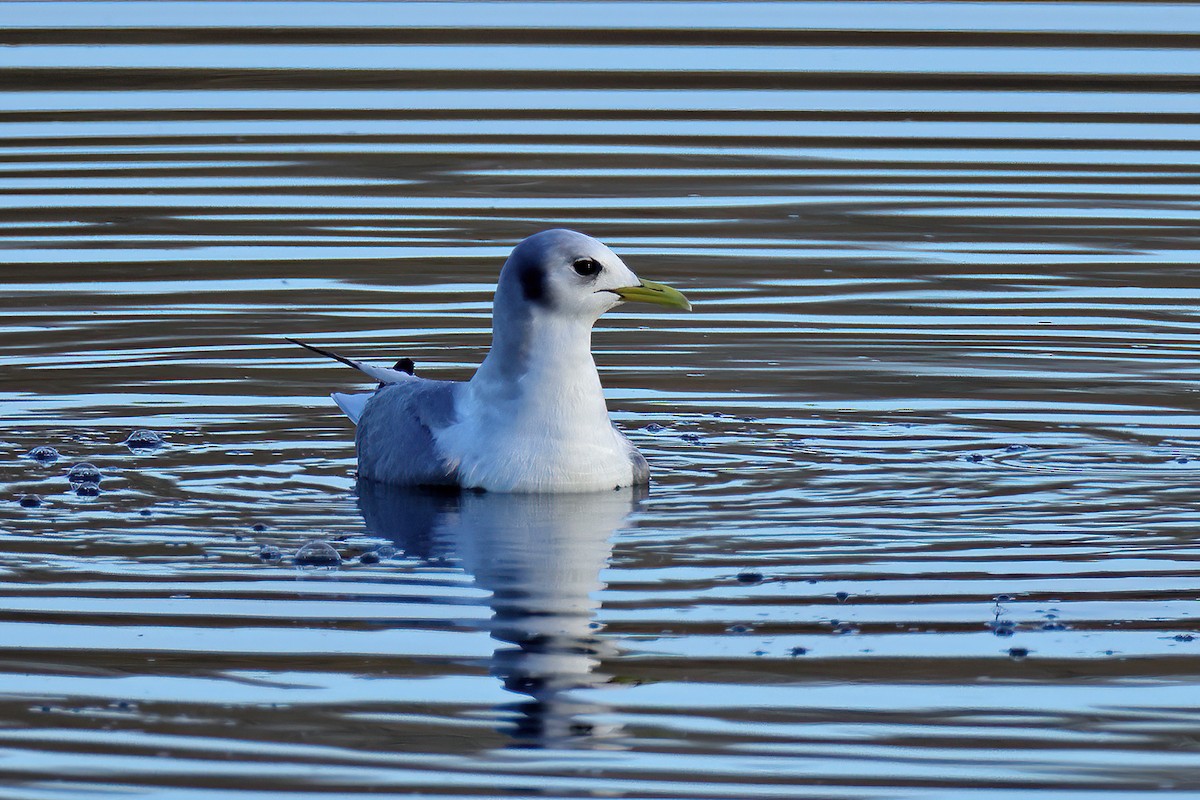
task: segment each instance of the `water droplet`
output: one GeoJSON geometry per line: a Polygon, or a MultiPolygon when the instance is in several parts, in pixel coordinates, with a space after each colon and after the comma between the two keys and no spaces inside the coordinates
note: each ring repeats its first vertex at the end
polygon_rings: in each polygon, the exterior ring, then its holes
{"type": "Polygon", "coordinates": [[[21,506],[27,508],[36,508],[42,506],[42,501],[39,496],[32,494],[21,495],[18,501],[21,506]]]}
{"type": "Polygon", "coordinates": [[[258,552],[258,558],[263,561],[272,563],[279,562],[283,557],[282,551],[277,547],[273,545],[264,545],[258,552]]]}
{"type": "Polygon", "coordinates": [[[98,484],[102,476],[97,467],[89,462],[81,462],[72,466],[69,471],[67,476],[69,481],[73,484],[87,483],[94,484],[98,484]]]}
{"type": "Polygon", "coordinates": [[[143,429],[139,429],[130,434],[123,443],[133,452],[154,450],[164,445],[164,441],[160,435],[154,431],[143,429]]]}
{"type": "Polygon", "coordinates": [[[294,563],[299,566],[326,567],[336,567],[342,563],[342,559],[334,547],[326,542],[317,540],[308,542],[298,550],[294,557],[294,563]]]}
{"type": "Polygon", "coordinates": [[[35,447],[27,453],[27,456],[42,464],[49,464],[57,461],[60,455],[54,447],[44,445],[35,447]]]}

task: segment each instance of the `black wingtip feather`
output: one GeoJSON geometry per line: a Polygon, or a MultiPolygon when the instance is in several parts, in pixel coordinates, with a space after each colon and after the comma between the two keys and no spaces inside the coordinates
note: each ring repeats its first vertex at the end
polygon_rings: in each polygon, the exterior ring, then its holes
{"type": "Polygon", "coordinates": [[[359,364],[350,359],[328,350],[302,342],[296,339],[289,337],[284,337],[286,341],[293,343],[318,354],[337,361],[356,369],[359,369],[359,364]]]}

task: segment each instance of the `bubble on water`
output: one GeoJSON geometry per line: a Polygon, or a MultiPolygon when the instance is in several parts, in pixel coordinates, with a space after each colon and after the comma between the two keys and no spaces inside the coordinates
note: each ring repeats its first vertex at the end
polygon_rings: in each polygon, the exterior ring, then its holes
{"type": "Polygon", "coordinates": [[[642,429],[648,432],[655,433],[665,430],[664,426],[658,423],[651,422],[642,429]]]}
{"type": "Polygon", "coordinates": [[[40,497],[34,494],[27,494],[21,496],[18,501],[21,506],[27,508],[36,508],[42,506],[42,501],[40,497]]]}
{"type": "Polygon", "coordinates": [[[1190,642],[1194,641],[1196,637],[1191,634],[1179,634],[1172,637],[1175,641],[1182,642],[1190,642]]]}
{"type": "Polygon", "coordinates": [[[266,545],[261,547],[257,554],[259,559],[265,562],[274,563],[281,561],[283,557],[282,551],[277,547],[273,545],[266,545]]]}
{"type": "Polygon", "coordinates": [[[324,567],[335,567],[341,565],[342,560],[336,549],[326,541],[315,540],[307,543],[298,550],[293,559],[294,563],[299,566],[324,567]]]}
{"type": "Polygon", "coordinates": [[[133,452],[154,450],[164,445],[164,441],[160,435],[153,431],[145,429],[138,429],[131,433],[123,443],[133,452]]]}
{"type": "Polygon", "coordinates": [[[1029,649],[1022,647],[1012,647],[1007,651],[1009,656],[1015,660],[1021,660],[1025,658],[1029,655],[1029,649]]]}
{"type": "Polygon", "coordinates": [[[397,552],[396,548],[386,545],[379,547],[374,551],[381,559],[388,559],[394,557],[397,552]]]}
{"type": "Polygon", "coordinates": [[[1027,445],[1019,444],[1012,444],[1005,448],[1006,452],[1015,453],[1028,451],[1030,449],[1027,445]]]}
{"type": "Polygon", "coordinates": [[[839,603],[845,602],[850,596],[848,592],[842,591],[835,592],[835,596],[839,603]]]}
{"type": "Polygon", "coordinates": [[[100,493],[99,484],[88,482],[78,484],[75,488],[76,495],[82,497],[97,497],[100,493]]]}
{"type": "Polygon", "coordinates": [[[745,571],[738,574],[737,577],[738,582],[745,584],[754,584],[763,583],[764,577],[762,573],[754,571],[745,571]]]}
{"type": "Polygon", "coordinates": [[[98,468],[89,462],[81,462],[72,466],[69,471],[67,476],[69,481],[73,484],[98,484],[102,477],[98,468]]]}
{"type": "Polygon", "coordinates": [[[807,647],[797,646],[791,648],[790,653],[792,657],[796,657],[805,655],[809,652],[807,647]]]}
{"type": "Polygon", "coordinates": [[[978,463],[984,461],[984,456],[980,454],[969,454],[971,455],[965,456],[965,460],[969,461],[973,463],[978,463]]]}
{"type": "Polygon", "coordinates": [[[26,456],[42,464],[51,464],[58,460],[60,456],[59,452],[53,447],[47,445],[43,445],[32,448],[26,456]]]}
{"type": "Polygon", "coordinates": [[[267,526],[261,523],[257,523],[252,526],[252,530],[255,532],[264,532],[267,530],[267,526]]]}
{"type": "Polygon", "coordinates": [[[381,559],[379,554],[374,551],[369,551],[362,553],[359,557],[359,562],[366,565],[378,564],[381,559]]]}
{"type": "Polygon", "coordinates": [[[692,444],[696,444],[700,443],[701,439],[699,435],[694,433],[686,433],[681,436],[682,440],[692,444]]]}

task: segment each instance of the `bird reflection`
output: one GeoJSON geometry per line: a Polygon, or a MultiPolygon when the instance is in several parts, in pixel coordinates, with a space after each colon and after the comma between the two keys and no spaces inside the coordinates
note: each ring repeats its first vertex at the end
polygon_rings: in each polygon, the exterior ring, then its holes
{"type": "Polygon", "coordinates": [[[599,728],[588,720],[607,708],[573,698],[571,690],[605,685],[611,678],[596,671],[601,661],[617,652],[612,642],[602,637],[594,616],[600,604],[593,595],[604,586],[599,575],[611,556],[613,535],[645,494],[629,490],[580,494],[531,495],[490,493],[431,492],[360,481],[358,487],[359,505],[371,533],[392,540],[410,556],[439,564],[451,559],[472,575],[477,585],[491,593],[490,635],[500,642],[491,659],[491,671],[508,690],[528,698],[504,707],[516,717],[510,732],[516,747],[614,747],[618,730],[599,728]]]}

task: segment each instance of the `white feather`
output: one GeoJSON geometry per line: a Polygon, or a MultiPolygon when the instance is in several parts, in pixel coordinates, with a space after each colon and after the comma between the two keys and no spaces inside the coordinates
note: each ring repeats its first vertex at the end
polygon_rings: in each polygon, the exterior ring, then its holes
{"type": "Polygon", "coordinates": [[[414,379],[413,374],[393,368],[379,367],[352,359],[323,348],[318,347],[289,337],[286,340],[318,354],[345,364],[365,374],[375,380],[385,384],[398,383],[414,379]]]}
{"type": "Polygon", "coordinates": [[[355,394],[334,392],[330,395],[340,409],[357,425],[364,411],[368,401],[374,393],[365,393],[355,394]]]}
{"type": "Polygon", "coordinates": [[[630,486],[634,483],[630,443],[611,425],[596,368],[590,354],[590,329],[562,328],[554,340],[514,383],[507,374],[497,374],[486,362],[467,386],[458,409],[458,421],[437,434],[438,451],[458,469],[461,485],[502,492],[591,491],[630,486]]]}

